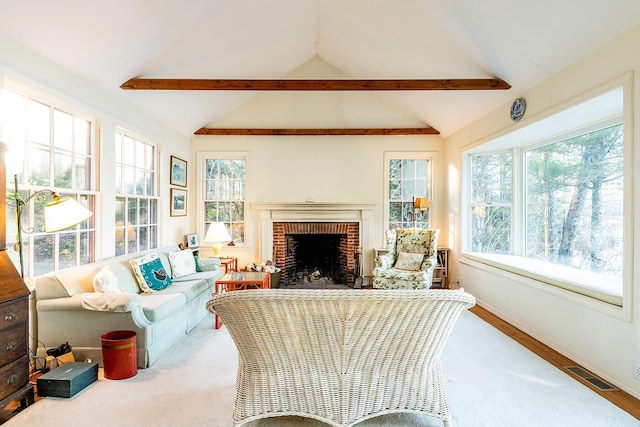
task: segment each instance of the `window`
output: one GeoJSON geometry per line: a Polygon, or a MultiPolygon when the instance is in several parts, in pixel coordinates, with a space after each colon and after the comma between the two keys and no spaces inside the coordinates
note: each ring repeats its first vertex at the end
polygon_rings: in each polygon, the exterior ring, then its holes
{"type": "MultiPolygon", "coordinates": [[[[57,101],[46,99],[45,95],[33,93],[25,88],[3,89],[0,98],[0,124],[4,137],[10,148],[7,157],[7,183],[14,183],[14,174],[18,180],[18,189],[25,200],[37,191],[45,189],[52,190],[63,196],[74,198],[90,210],[95,212],[95,197],[93,184],[95,119],[57,101]]],[[[43,207],[51,199],[46,195],[42,201],[37,196],[27,205],[22,217],[24,228],[28,233],[22,234],[25,265],[25,278],[32,278],[56,270],[92,262],[95,257],[95,222],[93,218],[72,228],[54,233],[44,233],[43,207]]],[[[7,240],[16,235],[15,208],[9,205],[7,215],[7,240]]],[[[15,264],[19,264],[18,256],[12,251],[8,251],[15,264]]]]}
{"type": "Polygon", "coordinates": [[[471,209],[471,247],[473,252],[490,253],[510,253],[511,247],[511,237],[512,169],[511,152],[503,152],[494,154],[471,156],[471,172],[472,192],[470,205],[471,209]]]}
{"type": "Polygon", "coordinates": [[[624,211],[625,189],[625,155],[623,113],[623,88],[619,87],[604,94],[473,150],[468,155],[468,207],[469,241],[465,242],[467,253],[526,276],[618,305],[622,305],[625,235],[624,211]],[[511,148],[488,152],[474,153],[483,149],[502,148],[506,146],[511,148]]]}
{"type": "Polygon", "coordinates": [[[388,229],[405,228],[416,226],[422,228],[428,228],[430,224],[430,210],[428,209],[414,216],[414,199],[418,197],[426,197],[431,201],[431,192],[432,160],[430,156],[425,153],[385,153],[387,199],[386,208],[386,216],[388,224],[388,229]]]}
{"type": "Polygon", "coordinates": [[[115,149],[115,185],[116,191],[115,216],[115,254],[119,255],[152,249],[157,247],[158,237],[158,208],[157,183],[157,151],[156,146],[124,130],[118,130],[116,134],[115,149]]]}
{"type": "Polygon", "coordinates": [[[204,220],[203,236],[212,222],[222,222],[226,225],[234,245],[245,245],[245,216],[247,160],[245,155],[222,154],[214,155],[210,154],[204,158],[203,204],[204,220]]]}

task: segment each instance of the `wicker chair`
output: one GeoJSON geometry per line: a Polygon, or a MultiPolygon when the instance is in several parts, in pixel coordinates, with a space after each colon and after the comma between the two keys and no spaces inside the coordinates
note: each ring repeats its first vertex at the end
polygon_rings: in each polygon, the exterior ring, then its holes
{"type": "Polygon", "coordinates": [[[375,258],[375,267],[373,271],[373,284],[374,288],[393,289],[423,289],[431,287],[433,274],[437,261],[437,241],[439,233],[438,229],[433,230],[416,228],[386,230],[387,249],[386,253],[375,258]],[[415,266],[406,265],[401,268],[398,261],[400,254],[410,256],[418,256],[418,262],[415,266]]]}
{"type": "Polygon", "coordinates": [[[238,349],[239,361],[233,417],[235,427],[262,418],[291,415],[314,418],[333,426],[346,427],[376,416],[396,412],[418,412],[442,419],[445,426],[451,426],[451,416],[446,400],[440,361],[442,349],[462,310],[474,305],[475,298],[461,290],[295,290],[271,289],[238,291],[213,296],[207,303],[207,309],[220,315],[238,349]]]}

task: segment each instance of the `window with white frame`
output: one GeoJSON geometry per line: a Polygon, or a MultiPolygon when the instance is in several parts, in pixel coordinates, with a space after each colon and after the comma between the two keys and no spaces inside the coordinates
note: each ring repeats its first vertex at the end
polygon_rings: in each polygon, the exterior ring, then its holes
{"type": "Polygon", "coordinates": [[[202,200],[203,218],[203,235],[207,230],[210,224],[214,222],[222,222],[226,226],[234,245],[245,245],[245,214],[247,171],[247,156],[243,154],[237,155],[226,153],[207,153],[203,159],[203,180],[202,184],[203,192],[202,200]]]}
{"type": "Polygon", "coordinates": [[[116,131],[115,150],[115,187],[116,191],[115,208],[115,251],[116,255],[139,252],[157,247],[158,239],[158,208],[159,198],[157,194],[157,149],[155,145],[129,131],[120,129],[116,131]]]}
{"type": "Polygon", "coordinates": [[[464,246],[468,254],[542,281],[618,305],[622,305],[623,281],[625,266],[625,230],[630,226],[624,222],[625,170],[630,171],[624,140],[623,87],[618,87],[539,122],[476,148],[467,154],[467,219],[470,232],[464,246]]]}
{"type": "Polygon", "coordinates": [[[422,211],[414,212],[414,199],[419,198],[426,198],[431,202],[432,174],[432,156],[427,153],[403,152],[387,152],[385,158],[386,180],[385,178],[386,200],[385,213],[389,229],[414,227],[428,228],[430,224],[430,212],[428,208],[422,211]]]}
{"type": "MultiPolygon", "coordinates": [[[[18,181],[18,190],[24,200],[40,190],[52,190],[60,195],[75,199],[90,210],[95,212],[96,200],[94,184],[95,157],[95,118],[81,112],[77,109],[42,93],[37,93],[21,86],[5,88],[0,92],[0,126],[3,132],[3,138],[10,148],[7,154],[7,175],[8,191],[13,191],[14,175],[18,181]]],[[[43,207],[51,199],[35,197],[26,206],[22,216],[23,226],[28,232],[22,234],[26,279],[33,278],[52,271],[92,262],[95,258],[95,222],[94,218],[68,229],[53,233],[45,233],[44,228],[43,207]]],[[[11,237],[16,235],[15,206],[9,204],[7,215],[7,241],[11,244],[11,237]]],[[[17,255],[9,249],[10,255],[15,264],[20,264],[17,255]]]]}

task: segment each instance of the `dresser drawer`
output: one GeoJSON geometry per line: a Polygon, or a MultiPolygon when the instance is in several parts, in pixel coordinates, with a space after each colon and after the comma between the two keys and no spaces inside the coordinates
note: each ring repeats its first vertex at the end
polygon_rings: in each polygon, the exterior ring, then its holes
{"type": "Polygon", "coordinates": [[[8,396],[26,386],[29,380],[28,376],[29,369],[28,362],[28,357],[25,353],[23,357],[7,365],[0,368],[0,400],[8,396]]]}
{"type": "Polygon", "coordinates": [[[0,367],[19,358],[27,353],[27,323],[24,323],[17,325],[13,328],[0,331],[0,367]]]}
{"type": "Polygon", "coordinates": [[[0,305],[0,331],[14,327],[19,324],[26,323],[28,322],[28,302],[26,298],[21,298],[16,300],[5,302],[0,305]]]}

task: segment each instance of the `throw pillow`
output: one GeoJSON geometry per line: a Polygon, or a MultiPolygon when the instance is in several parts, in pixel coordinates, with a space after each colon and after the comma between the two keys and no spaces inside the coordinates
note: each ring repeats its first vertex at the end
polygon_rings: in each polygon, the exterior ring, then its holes
{"type": "Polygon", "coordinates": [[[195,264],[196,268],[196,272],[201,272],[203,271],[200,265],[199,257],[195,255],[194,256],[195,264]]]}
{"type": "Polygon", "coordinates": [[[172,271],[173,278],[177,278],[195,273],[196,271],[196,265],[193,253],[190,249],[180,251],[172,252],[168,256],[172,271]]]}
{"type": "Polygon", "coordinates": [[[411,253],[403,252],[399,252],[397,261],[393,267],[404,270],[416,271],[420,269],[422,262],[424,258],[424,254],[411,253]]]}
{"type": "Polygon", "coordinates": [[[164,289],[173,283],[172,282],[171,278],[167,273],[160,259],[156,253],[153,253],[140,258],[129,260],[139,285],[142,291],[148,293],[164,289]]]}
{"type": "Polygon", "coordinates": [[[94,291],[102,293],[119,294],[124,293],[124,289],[118,279],[116,275],[111,270],[109,266],[105,266],[95,275],[93,281],[93,285],[94,291]]]}

